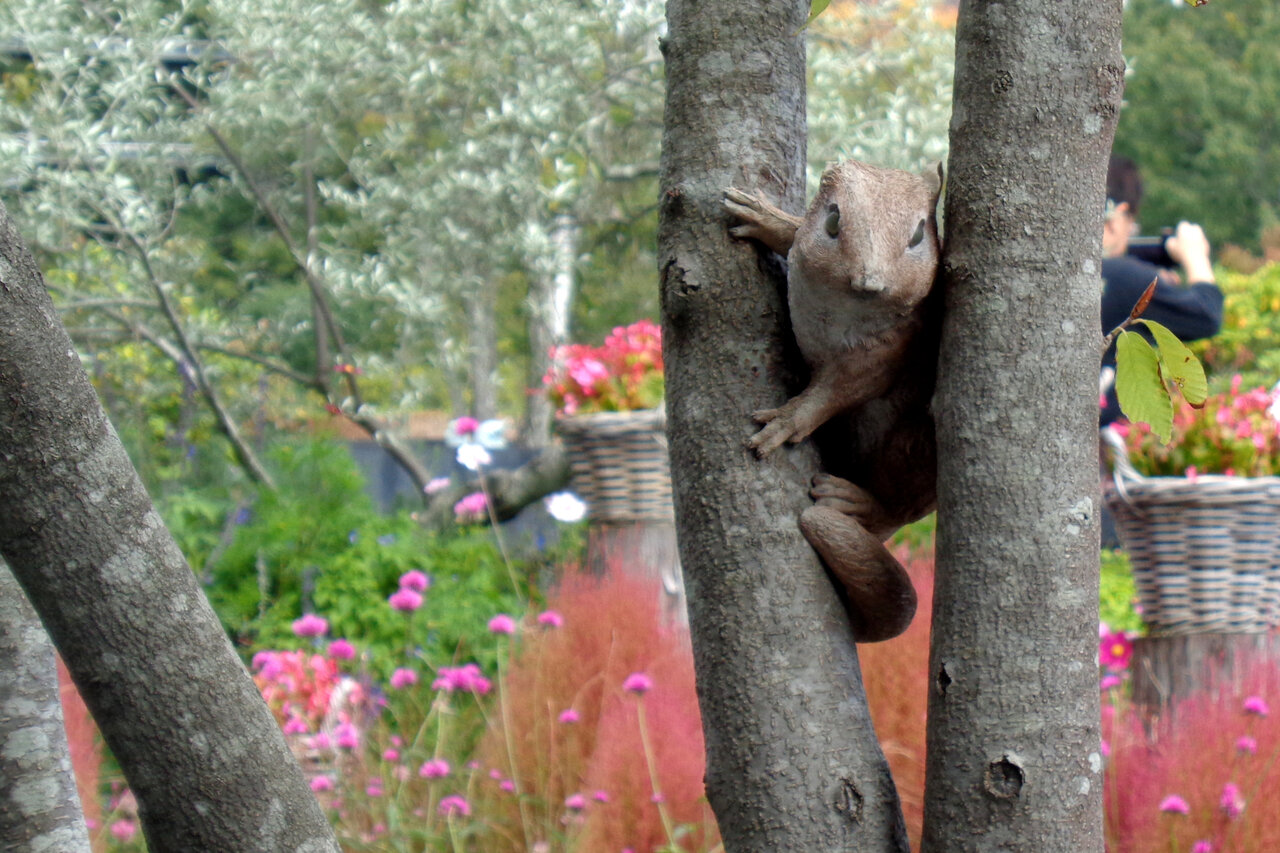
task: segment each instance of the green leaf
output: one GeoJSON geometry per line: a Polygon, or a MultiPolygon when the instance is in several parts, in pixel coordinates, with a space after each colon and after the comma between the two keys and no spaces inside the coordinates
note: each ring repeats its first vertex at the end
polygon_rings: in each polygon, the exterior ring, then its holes
{"type": "Polygon", "coordinates": [[[810,14],[804,25],[801,29],[807,28],[830,4],[830,0],[811,0],[810,14]]]}
{"type": "Polygon", "coordinates": [[[1198,408],[1203,406],[1207,397],[1208,387],[1203,367],[1190,349],[1169,330],[1162,325],[1150,320],[1140,320],[1151,332],[1157,344],[1161,373],[1166,381],[1179,388],[1184,398],[1194,407],[1198,408]]]}
{"type": "Polygon", "coordinates": [[[1116,374],[1116,389],[1118,401],[1125,414],[1131,421],[1148,423],[1155,435],[1165,442],[1170,439],[1172,427],[1172,407],[1168,390],[1160,376],[1160,360],[1155,350],[1139,334],[1127,331],[1121,333],[1116,342],[1117,365],[1116,374]]]}

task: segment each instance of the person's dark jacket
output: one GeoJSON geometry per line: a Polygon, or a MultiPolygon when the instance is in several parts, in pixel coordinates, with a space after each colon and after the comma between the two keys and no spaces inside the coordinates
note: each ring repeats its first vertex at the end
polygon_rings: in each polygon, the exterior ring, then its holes
{"type": "MultiPolygon", "coordinates": [[[[1161,280],[1157,287],[1151,302],[1141,316],[1165,326],[1181,340],[1190,341],[1214,336],[1221,328],[1224,296],[1214,283],[1198,282],[1183,286],[1174,285],[1161,280]]],[[[1142,294],[1162,270],[1158,267],[1129,255],[1102,260],[1103,289],[1101,311],[1102,330],[1105,335],[1125,321],[1142,294]]],[[[1106,393],[1100,424],[1104,426],[1121,417],[1113,385],[1106,393]]],[[[1104,356],[1102,364],[1114,368],[1116,356],[1114,343],[1104,356]]],[[[1146,332],[1140,325],[1135,331],[1146,332]]]]}

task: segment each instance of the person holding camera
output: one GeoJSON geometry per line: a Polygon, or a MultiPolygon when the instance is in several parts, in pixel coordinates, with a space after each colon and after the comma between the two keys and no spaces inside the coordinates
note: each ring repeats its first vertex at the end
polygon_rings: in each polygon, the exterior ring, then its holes
{"type": "MultiPolygon", "coordinates": [[[[1210,337],[1220,331],[1223,313],[1223,296],[1216,284],[1210,257],[1210,246],[1200,225],[1181,221],[1171,233],[1157,241],[1144,240],[1141,252],[1136,244],[1137,218],[1143,188],[1137,166],[1128,158],[1112,156],[1107,175],[1107,207],[1103,238],[1101,321],[1104,334],[1123,323],[1153,280],[1157,281],[1155,292],[1142,317],[1162,324],[1184,342],[1210,337]],[[1171,267],[1180,266],[1186,281],[1185,285],[1171,267]]],[[[1114,390],[1115,348],[1114,343],[1103,358],[1104,393],[1100,424],[1104,426],[1122,417],[1114,390]]]]}

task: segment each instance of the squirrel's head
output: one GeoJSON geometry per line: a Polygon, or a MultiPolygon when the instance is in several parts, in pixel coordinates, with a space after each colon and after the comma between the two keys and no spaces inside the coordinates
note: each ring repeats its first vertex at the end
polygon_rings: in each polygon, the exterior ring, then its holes
{"type": "Polygon", "coordinates": [[[906,312],[920,302],[932,288],[940,253],[935,212],[941,188],[941,168],[921,174],[876,167],[853,160],[828,167],[822,176],[818,192],[797,231],[789,257],[791,281],[800,280],[805,287],[835,296],[846,294],[892,302],[906,312]]]}

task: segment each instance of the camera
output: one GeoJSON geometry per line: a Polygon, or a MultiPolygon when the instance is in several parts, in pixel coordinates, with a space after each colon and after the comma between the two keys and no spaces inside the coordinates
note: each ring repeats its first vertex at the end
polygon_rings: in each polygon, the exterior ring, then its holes
{"type": "Polygon", "coordinates": [[[1126,252],[1130,256],[1134,257],[1162,268],[1171,268],[1179,265],[1167,252],[1166,245],[1168,240],[1174,233],[1172,228],[1163,228],[1157,236],[1140,236],[1131,238],[1128,242],[1126,252]]]}

